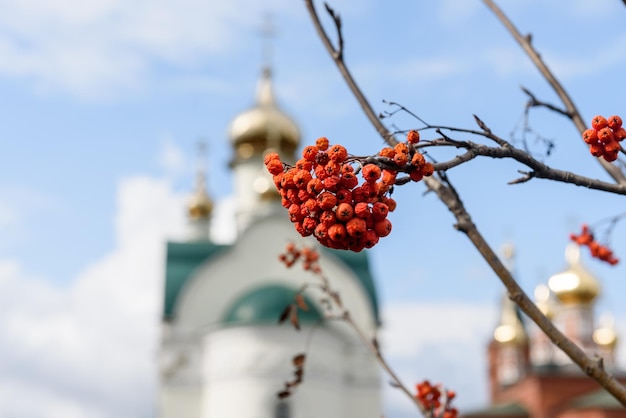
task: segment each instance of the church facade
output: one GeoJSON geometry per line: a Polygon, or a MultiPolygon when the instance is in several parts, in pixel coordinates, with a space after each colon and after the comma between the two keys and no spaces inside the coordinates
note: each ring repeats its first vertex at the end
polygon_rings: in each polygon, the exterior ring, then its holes
{"type": "MultiPolygon", "coordinates": [[[[502,300],[500,320],[488,346],[488,365],[491,405],[481,410],[463,415],[471,418],[496,417],[563,418],[626,418],[626,410],[593,380],[588,377],[534,325],[526,324],[515,304],[506,295],[502,300]]],[[[595,302],[600,293],[600,283],[585,267],[581,261],[580,247],[571,243],[566,250],[566,270],[552,276],[546,285],[539,285],[535,292],[535,302],[545,315],[550,318],[561,331],[589,355],[601,357],[605,368],[622,382],[626,384],[626,374],[616,364],[615,351],[618,340],[611,318],[605,318],[595,321],[595,302]]],[[[508,260],[512,260],[512,249],[508,248],[508,260]]]]}
{"type": "MultiPolygon", "coordinates": [[[[195,192],[188,205],[189,233],[186,242],[168,242],[162,320],[162,338],[160,350],[160,383],[158,416],[164,418],[234,418],[379,417],[381,409],[379,371],[373,356],[344,324],[327,319],[325,306],[320,302],[321,294],[311,287],[303,293],[310,310],[301,312],[300,318],[302,329],[297,331],[287,324],[278,325],[278,318],[304,284],[314,281],[310,273],[295,268],[287,269],[277,258],[288,242],[303,242],[289,221],[272,181],[263,164],[263,155],[269,151],[277,151],[285,161],[294,161],[300,141],[299,127],[275,104],[270,70],[266,67],[259,82],[255,105],[235,118],[230,126],[229,139],[234,154],[231,162],[237,206],[236,218],[238,230],[237,239],[232,245],[217,245],[208,238],[213,204],[204,185],[204,173],[200,169],[195,192]],[[301,352],[307,355],[303,383],[291,397],[281,400],[276,395],[293,376],[292,358],[301,352]]],[[[321,266],[359,326],[373,336],[379,325],[378,300],[366,252],[323,251],[321,266]]]]}

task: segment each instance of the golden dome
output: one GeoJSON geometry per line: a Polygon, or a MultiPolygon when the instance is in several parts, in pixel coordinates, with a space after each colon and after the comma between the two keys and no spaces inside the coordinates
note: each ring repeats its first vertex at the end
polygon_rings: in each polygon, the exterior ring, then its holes
{"type": "Polygon", "coordinates": [[[205,190],[197,189],[191,196],[188,203],[188,214],[189,218],[193,220],[204,219],[208,219],[212,213],[213,207],[213,203],[205,190]]]}
{"type": "Polygon", "coordinates": [[[554,303],[550,290],[548,286],[544,284],[539,284],[535,289],[534,294],[535,300],[535,304],[538,308],[547,318],[551,319],[554,314],[554,303]]]}
{"type": "Polygon", "coordinates": [[[267,149],[275,149],[283,158],[292,159],[300,141],[300,133],[297,124],[276,106],[272,88],[270,68],[265,68],[257,88],[257,102],[255,106],[237,116],[230,125],[229,134],[230,140],[235,150],[235,156],[234,161],[247,159],[255,155],[262,155],[267,149]]]}
{"type": "Polygon", "coordinates": [[[501,312],[501,318],[498,326],[495,328],[493,336],[495,341],[501,344],[520,345],[525,344],[528,338],[526,331],[519,315],[515,303],[505,294],[502,301],[501,312]]]}
{"type": "Polygon", "coordinates": [[[562,303],[567,304],[585,304],[590,303],[597,297],[600,292],[600,285],[596,278],[588,271],[583,266],[580,261],[580,247],[576,244],[569,244],[566,249],[566,259],[569,265],[566,270],[551,277],[548,282],[549,288],[562,303]]]}
{"type": "Polygon", "coordinates": [[[593,335],[593,339],[596,344],[600,347],[606,348],[610,350],[614,349],[617,344],[618,338],[614,325],[614,321],[612,317],[604,316],[600,321],[600,326],[594,331],[593,335]]]}

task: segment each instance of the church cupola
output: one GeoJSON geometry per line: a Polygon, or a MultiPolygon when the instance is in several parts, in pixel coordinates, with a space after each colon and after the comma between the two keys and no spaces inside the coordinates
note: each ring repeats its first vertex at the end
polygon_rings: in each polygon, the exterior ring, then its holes
{"type": "Polygon", "coordinates": [[[576,244],[571,244],[567,246],[565,255],[568,265],[567,269],[551,277],[548,282],[548,286],[561,303],[568,305],[589,304],[593,302],[600,293],[600,286],[598,281],[581,263],[580,247],[576,244]]]}
{"type": "Polygon", "coordinates": [[[266,153],[272,151],[278,153],[283,161],[290,163],[294,163],[296,159],[296,151],[300,143],[300,131],[296,123],[278,107],[273,91],[272,74],[270,67],[266,65],[263,70],[257,87],[256,104],[249,109],[236,116],[230,125],[228,133],[230,143],[233,149],[233,157],[230,164],[234,172],[234,185],[237,204],[237,225],[240,232],[247,228],[257,217],[265,215],[279,205],[281,198],[275,187],[271,176],[267,171],[263,163],[263,158],[266,153]]]}
{"type": "MultiPolygon", "coordinates": [[[[569,244],[566,249],[565,256],[568,265],[565,270],[552,276],[548,282],[548,286],[559,302],[555,309],[553,321],[558,328],[571,340],[588,353],[594,352],[596,346],[593,340],[594,326],[594,303],[600,292],[600,285],[598,281],[582,264],[581,260],[580,247],[576,244],[569,244]]],[[[572,361],[558,349],[555,353],[556,364],[568,364],[572,361]]]]}
{"type": "Polygon", "coordinates": [[[188,225],[189,225],[188,239],[192,241],[209,241],[209,228],[210,220],[214,205],[207,191],[206,180],[206,172],[204,160],[205,158],[205,144],[201,143],[198,146],[198,159],[195,186],[195,189],[188,199],[187,206],[188,225]]]}
{"type": "Polygon", "coordinates": [[[254,106],[235,117],[230,126],[229,137],[234,150],[234,156],[231,164],[235,165],[256,156],[261,156],[269,149],[279,153],[287,161],[293,161],[300,142],[300,132],[296,123],[288,116],[280,110],[276,103],[273,91],[271,69],[267,67],[263,69],[261,78],[258,84],[256,102],[254,106]]]}
{"type": "MultiPolygon", "coordinates": [[[[499,322],[494,330],[492,340],[489,345],[489,370],[492,398],[494,398],[505,388],[517,383],[527,374],[529,361],[529,352],[528,335],[522,320],[521,313],[516,305],[509,297],[508,292],[502,298],[499,322]]],[[[514,249],[512,245],[505,245],[503,249],[504,261],[510,271],[514,271],[514,249]]]]}

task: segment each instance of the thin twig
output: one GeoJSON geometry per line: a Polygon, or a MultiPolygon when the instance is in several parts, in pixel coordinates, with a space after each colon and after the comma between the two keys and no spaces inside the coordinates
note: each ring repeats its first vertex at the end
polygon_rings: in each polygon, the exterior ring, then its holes
{"type": "MultiPolygon", "coordinates": [[[[581,135],[588,128],[572,99],[556,77],[545,63],[539,54],[531,44],[531,36],[523,36],[493,0],[482,0],[485,4],[497,17],[522,48],[561,100],[566,108],[566,114],[572,121],[581,135]]],[[[622,171],[616,166],[608,162],[601,158],[597,159],[610,176],[617,182],[626,185],[626,177],[622,171]]]]}
{"type": "MultiPolygon", "coordinates": [[[[428,177],[423,180],[429,188],[435,192],[440,199],[453,214],[457,221],[455,227],[466,235],[477,249],[506,287],[512,300],[516,302],[520,308],[550,339],[557,346],[575,363],[586,373],[595,380],[626,407],[626,390],[614,377],[601,367],[560,331],[552,323],[537,307],[523,291],[480,233],[457,194],[434,177],[428,177]]],[[[349,73],[343,60],[334,59],[345,80],[369,119],[384,140],[390,144],[397,142],[393,136],[380,121],[366,99],[363,93],[349,73]]],[[[333,50],[330,44],[313,6],[312,0],[305,0],[306,4],[318,33],[331,55],[333,50]]]]}

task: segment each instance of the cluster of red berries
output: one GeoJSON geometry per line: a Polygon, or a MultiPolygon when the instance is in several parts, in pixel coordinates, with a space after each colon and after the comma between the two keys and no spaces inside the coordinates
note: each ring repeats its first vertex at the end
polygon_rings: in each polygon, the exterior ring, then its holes
{"type": "Polygon", "coordinates": [[[399,143],[393,148],[383,148],[377,157],[365,158],[349,156],[346,148],[341,145],[331,145],[326,137],[318,138],[315,146],[304,147],[301,159],[292,166],[283,163],[276,152],[266,154],[264,161],[282,198],[282,205],[288,209],[289,216],[297,231],[303,236],[313,235],[321,244],[330,248],[358,251],[375,246],[381,237],[388,236],[393,226],[386,216],[396,208],[396,203],[388,194],[395,183],[398,172],[406,172],[414,182],[434,173],[434,168],[413,145],[419,142],[419,132],[410,130],[406,143],[399,143]],[[359,170],[364,182],[359,184],[359,170]]]}
{"type": "Polygon", "coordinates": [[[456,418],[458,415],[458,410],[455,408],[450,406],[450,403],[457,394],[453,391],[445,391],[445,396],[442,403],[442,393],[438,386],[432,386],[428,380],[425,381],[416,385],[416,397],[426,410],[434,413],[432,416],[444,418],[456,418]]]}
{"type": "Polygon", "coordinates": [[[607,161],[611,162],[616,160],[621,147],[619,143],[626,138],[626,131],[622,126],[622,120],[620,116],[615,115],[608,118],[601,116],[595,116],[592,120],[592,128],[584,131],[582,136],[584,141],[590,145],[590,151],[593,156],[598,157],[602,157],[607,161]]]}
{"type": "Polygon", "coordinates": [[[302,247],[300,250],[295,244],[290,242],[285,246],[285,252],[279,255],[279,260],[288,268],[292,267],[298,260],[302,259],[303,269],[306,270],[310,270],[314,273],[320,273],[321,271],[318,261],[320,257],[319,253],[314,249],[310,247],[302,247]]]}
{"type": "Polygon", "coordinates": [[[571,234],[570,239],[580,245],[588,246],[593,257],[610,264],[611,265],[615,265],[620,261],[613,254],[612,250],[607,247],[600,244],[596,241],[593,234],[587,225],[583,224],[582,227],[582,231],[580,235],[571,234]]]}

